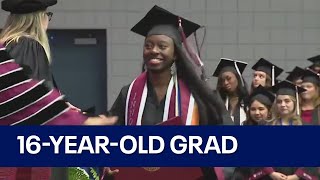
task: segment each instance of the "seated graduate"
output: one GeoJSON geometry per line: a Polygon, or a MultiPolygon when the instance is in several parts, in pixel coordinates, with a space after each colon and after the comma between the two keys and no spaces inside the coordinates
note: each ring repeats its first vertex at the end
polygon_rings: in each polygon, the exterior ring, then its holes
{"type": "Polygon", "coordinates": [[[273,107],[275,97],[273,93],[270,92],[267,88],[260,86],[259,86],[254,89],[249,98],[249,101],[247,114],[248,118],[247,119],[244,123],[244,125],[262,125],[267,123],[273,119],[272,107],[273,107]]]}
{"type": "Polygon", "coordinates": [[[302,121],[301,117],[299,98],[300,100],[299,94],[300,94],[306,90],[302,88],[295,85],[288,81],[285,80],[272,87],[272,91],[276,94],[276,100],[274,112],[275,114],[275,118],[271,123],[271,125],[302,125],[302,121]]]}
{"type": "Polygon", "coordinates": [[[252,82],[251,87],[251,92],[260,85],[264,87],[268,88],[276,84],[276,79],[283,71],[284,70],[275,65],[269,61],[263,58],[261,58],[257,63],[253,65],[252,69],[254,70],[252,82]]]}
{"type": "Polygon", "coordinates": [[[242,74],[246,67],[247,63],[235,60],[225,58],[221,58],[219,63],[213,75],[213,76],[218,77],[217,86],[217,92],[224,102],[229,115],[232,117],[233,123],[231,124],[238,125],[242,125],[246,118],[246,113],[248,102],[248,93],[247,86],[242,74]]]}

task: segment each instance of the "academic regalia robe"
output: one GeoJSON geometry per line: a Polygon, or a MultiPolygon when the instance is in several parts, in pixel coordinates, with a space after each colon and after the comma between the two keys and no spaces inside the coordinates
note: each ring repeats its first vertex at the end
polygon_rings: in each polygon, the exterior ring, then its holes
{"type": "Polygon", "coordinates": [[[26,72],[30,78],[38,80],[45,80],[45,83],[50,89],[54,87],[53,78],[50,64],[44,49],[41,44],[37,41],[31,38],[25,37],[21,37],[18,42],[13,42],[9,43],[6,47],[6,49],[9,53],[11,57],[14,57],[15,61],[21,66],[25,68],[26,72]]]}
{"type": "MultiPolygon", "coordinates": [[[[120,174],[116,175],[113,177],[107,177],[104,179],[122,179],[127,173],[129,178],[130,177],[134,179],[135,175],[140,178],[141,174],[154,180],[161,179],[165,179],[169,177],[174,178],[181,179],[181,178],[185,179],[197,177],[199,180],[203,179],[211,179],[207,177],[213,177],[213,168],[203,168],[197,167],[193,168],[175,167],[170,168],[166,167],[152,168],[121,168],[115,167],[116,169],[120,169],[120,174]]],[[[145,107],[142,115],[141,125],[154,125],[162,123],[162,119],[165,107],[165,101],[166,97],[158,102],[154,89],[151,83],[147,81],[148,90],[145,107]]],[[[107,113],[108,115],[117,116],[119,117],[118,121],[118,125],[125,125],[125,119],[126,99],[129,89],[129,85],[124,87],[123,87],[111,109],[107,113]]],[[[180,123],[176,125],[181,125],[180,123]]]]}
{"type": "MultiPolygon", "coordinates": [[[[18,45],[10,47],[13,55],[17,55],[19,61],[26,65],[21,66],[17,64],[10,54],[0,44],[0,125],[81,125],[87,118],[86,116],[69,108],[64,99],[58,90],[53,88],[50,70],[49,69],[48,61],[44,58],[45,54],[41,53],[41,47],[36,42],[25,39],[22,38],[22,43],[25,47],[18,45]],[[43,79],[31,79],[31,77],[36,78],[43,78],[46,80],[39,81],[43,79]],[[39,59],[40,56],[44,59],[39,59]]],[[[0,177],[16,179],[17,180],[31,180],[49,179],[51,174],[51,168],[33,168],[0,168],[0,177]]]]}

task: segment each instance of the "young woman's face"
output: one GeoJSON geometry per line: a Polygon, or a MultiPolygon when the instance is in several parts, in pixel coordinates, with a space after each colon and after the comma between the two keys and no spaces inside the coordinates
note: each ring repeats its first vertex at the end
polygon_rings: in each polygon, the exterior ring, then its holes
{"type": "Polygon", "coordinates": [[[283,117],[286,116],[290,115],[294,113],[294,102],[289,95],[278,95],[276,99],[276,104],[277,110],[279,113],[279,115],[283,117]]]}
{"type": "Polygon", "coordinates": [[[162,72],[169,69],[176,58],[174,51],[174,44],[173,40],[169,37],[165,35],[151,35],[146,38],[144,43],[143,54],[144,63],[146,64],[148,70],[152,72],[162,72]]]}
{"type": "Polygon", "coordinates": [[[254,88],[255,86],[255,88],[259,86],[259,85],[264,86],[266,86],[266,82],[267,74],[265,72],[261,71],[256,71],[253,73],[253,77],[252,84],[254,88]]]}
{"type": "Polygon", "coordinates": [[[263,104],[256,100],[251,103],[250,108],[249,110],[251,119],[252,119],[257,122],[264,120],[267,120],[268,119],[269,111],[267,107],[263,104]]]}
{"type": "Polygon", "coordinates": [[[318,90],[314,84],[310,82],[303,82],[301,85],[302,89],[303,88],[307,90],[301,93],[301,98],[305,100],[311,100],[319,96],[318,91],[318,90]]]}
{"type": "Polygon", "coordinates": [[[228,93],[232,93],[236,91],[238,86],[238,82],[239,83],[234,73],[230,72],[226,72],[222,73],[220,77],[221,79],[221,86],[223,89],[224,90],[228,92],[228,93]]]}

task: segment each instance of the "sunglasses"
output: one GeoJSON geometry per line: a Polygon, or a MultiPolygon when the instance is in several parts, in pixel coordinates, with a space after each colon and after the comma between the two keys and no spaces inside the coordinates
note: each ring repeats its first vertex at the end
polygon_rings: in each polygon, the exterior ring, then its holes
{"type": "Polygon", "coordinates": [[[48,20],[51,21],[53,14],[52,12],[48,12],[44,13],[48,16],[48,20]]]}

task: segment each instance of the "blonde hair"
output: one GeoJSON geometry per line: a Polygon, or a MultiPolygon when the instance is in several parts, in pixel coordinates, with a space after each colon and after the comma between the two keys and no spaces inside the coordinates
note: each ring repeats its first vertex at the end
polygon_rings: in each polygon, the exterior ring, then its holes
{"type": "Polygon", "coordinates": [[[312,83],[314,86],[317,93],[316,97],[313,99],[314,105],[315,108],[319,106],[320,104],[320,96],[319,98],[320,94],[320,87],[317,85],[313,83],[312,83]]]}
{"type": "Polygon", "coordinates": [[[7,45],[11,43],[12,42],[18,42],[20,37],[28,37],[33,39],[40,43],[44,49],[48,59],[49,63],[51,62],[51,56],[49,44],[48,39],[45,28],[43,27],[43,23],[42,23],[46,17],[45,11],[39,11],[35,12],[26,14],[10,14],[7,19],[6,23],[0,35],[0,43],[7,45]]]}
{"type": "MultiPolygon", "coordinates": [[[[292,120],[292,125],[303,125],[301,116],[297,115],[297,111],[298,111],[302,112],[301,111],[300,109],[297,109],[296,100],[297,102],[296,98],[290,95],[288,95],[291,100],[292,100],[294,105],[294,109],[292,113],[292,117],[289,119],[292,120]]],[[[278,122],[279,124],[279,119],[281,119],[278,108],[276,106],[276,101],[273,108],[274,117],[273,115],[274,119],[268,123],[271,125],[279,125],[278,122]]]]}

